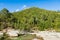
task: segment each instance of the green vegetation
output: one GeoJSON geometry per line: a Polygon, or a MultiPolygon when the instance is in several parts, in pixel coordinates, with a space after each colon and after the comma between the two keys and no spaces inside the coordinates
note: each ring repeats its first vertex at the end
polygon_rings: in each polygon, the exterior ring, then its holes
{"type": "Polygon", "coordinates": [[[17,40],[31,40],[35,38],[36,36],[37,35],[32,35],[26,34],[28,35],[21,36],[16,39],[17,40]]]}
{"type": "Polygon", "coordinates": [[[11,39],[10,39],[8,35],[5,33],[4,33],[2,37],[1,36],[0,40],[13,40],[11,39]]]}
{"type": "MultiPolygon", "coordinates": [[[[51,28],[57,30],[55,31],[60,31],[60,12],[56,11],[51,11],[43,9],[37,8],[38,7],[34,7],[26,9],[25,9],[21,11],[10,13],[12,12],[10,12],[5,8],[0,11],[0,31],[6,28],[10,27],[16,29],[24,30],[25,31],[29,31],[29,32],[33,30],[42,30],[42,31],[46,29],[49,29],[50,31],[51,28]]],[[[23,36],[17,37],[17,40],[21,40],[19,39],[24,40],[30,40],[36,37],[33,35],[25,35],[23,36]]],[[[8,35],[4,34],[3,37],[0,38],[0,40],[13,40],[9,38],[8,35]]]]}
{"type": "Polygon", "coordinates": [[[56,30],[57,31],[58,30],[59,32],[60,26],[60,12],[56,11],[58,12],[54,11],[51,11],[43,9],[37,8],[38,7],[33,7],[31,8],[25,9],[21,11],[10,13],[12,12],[10,12],[5,8],[0,11],[0,30],[2,30],[8,27],[15,28],[13,29],[18,29],[26,31],[31,31],[33,29],[38,30],[36,29],[40,30],[51,29],[51,28],[56,30]]]}

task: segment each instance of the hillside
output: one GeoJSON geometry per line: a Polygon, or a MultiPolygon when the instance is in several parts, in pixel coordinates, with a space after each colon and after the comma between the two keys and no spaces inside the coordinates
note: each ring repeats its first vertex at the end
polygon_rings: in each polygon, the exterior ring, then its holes
{"type": "Polygon", "coordinates": [[[60,23],[59,19],[60,21],[60,15],[57,13],[59,12],[47,10],[35,7],[33,7],[31,8],[25,9],[21,11],[17,12],[14,13],[14,15],[18,20],[19,21],[18,24],[20,24],[20,27],[23,27],[27,29],[25,30],[29,29],[27,30],[32,29],[36,29],[37,31],[37,29],[41,30],[48,29],[52,28],[55,29],[59,28],[60,23]]]}
{"type": "Polygon", "coordinates": [[[0,19],[0,24],[1,28],[0,29],[5,29],[3,28],[11,27],[17,29],[29,31],[34,30],[42,30],[49,29],[47,30],[54,29],[58,31],[60,31],[59,28],[60,30],[60,14],[57,13],[59,12],[48,10],[47,10],[35,7],[33,7],[31,8],[25,9],[20,11],[11,13],[6,9],[4,10],[3,8],[3,12],[1,9],[2,13],[0,11],[0,15],[3,15],[0,17],[1,21],[0,19]],[[4,22],[6,25],[4,27],[4,22]],[[4,16],[4,14],[5,14],[5,15],[4,16]],[[2,22],[2,20],[3,20],[3,21],[2,22]]]}

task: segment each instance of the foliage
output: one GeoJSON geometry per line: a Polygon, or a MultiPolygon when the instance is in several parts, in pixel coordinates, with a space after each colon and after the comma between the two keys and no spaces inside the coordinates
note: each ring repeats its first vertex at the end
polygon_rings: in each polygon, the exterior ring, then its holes
{"type": "Polygon", "coordinates": [[[59,29],[60,29],[60,15],[58,11],[57,12],[55,11],[51,11],[39,8],[35,7],[30,7],[32,8],[25,9],[21,11],[11,13],[5,8],[0,11],[0,30],[5,29],[3,28],[11,27],[15,29],[25,30],[26,31],[30,31],[34,29],[35,30],[39,29],[37,30],[43,30],[51,28],[50,29],[52,28],[56,30],[59,29]]]}

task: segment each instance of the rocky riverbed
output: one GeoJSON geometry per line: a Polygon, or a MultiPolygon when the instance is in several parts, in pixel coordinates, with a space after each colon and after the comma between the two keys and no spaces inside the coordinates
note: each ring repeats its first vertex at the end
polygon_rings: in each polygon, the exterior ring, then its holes
{"type": "MultiPolygon", "coordinates": [[[[41,37],[45,40],[60,40],[60,32],[54,32],[44,31],[40,31],[36,33],[30,33],[32,34],[36,34],[37,37],[41,37]]],[[[34,40],[35,40],[35,39],[34,38],[34,40]]],[[[36,40],[37,40],[37,39],[36,38],[36,40]]]]}

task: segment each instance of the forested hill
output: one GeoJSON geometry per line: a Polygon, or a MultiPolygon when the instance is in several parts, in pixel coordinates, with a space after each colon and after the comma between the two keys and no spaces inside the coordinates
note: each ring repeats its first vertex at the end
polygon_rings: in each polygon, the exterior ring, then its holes
{"type": "Polygon", "coordinates": [[[39,8],[35,7],[33,7],[31,8],[25,9],[21,11],[15,12],[12,13],[8,11],[8,10],[4,8],[4,9],[0,11],[0,29],[5,29],[3,28],[11,27],[17,29],[29,31],[32,30],[39,30],[52,29],[50,28],[60,31],[59,28],[60,30],[60,16],[59,12],[46,10],[44,9],[39,8]],[[2,15],[2,16],[1,17],[1,15],[2,15]]]}

